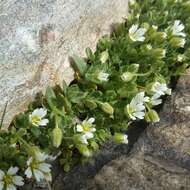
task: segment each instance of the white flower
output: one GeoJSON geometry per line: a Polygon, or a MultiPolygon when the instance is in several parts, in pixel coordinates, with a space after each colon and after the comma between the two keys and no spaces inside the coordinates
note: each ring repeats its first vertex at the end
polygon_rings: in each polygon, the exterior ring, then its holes
{"type": "Polygon", "coordinates": [[[36,126],[46,126],[49,121],[47,120],[49,119],[43,119],[46,115],[47,114],[47,110],[43,108],[39,108],[35,109],[32,113],[32,114],[29,115],[29,119],[32,124],[36,126]]]}
{"type": "Polygon", "coordinates": [[[100,72],[99,73],[97,78],[101,81],[108,81],[109,74],[102,71],[100,72]]]}
{"type": "Polygon", "coordinates": [[[162,103],[162,99],[160,99],[160,94],[155,93],[150,99],[150,103],[154,106],[158,105],[162,103]]]}
{"type": "Polygon", "coordinates": [[[172,30],[172,34],[175,36],[180,36],[184,37],[187,35],[183,32],[182,31],[184,30],[184,26],[181,22],[180,24],[181,21],[179,20],[175,20],[174,24],[171,28],[172,30]]]}
{"type": "Polygon", "coordinates": [[[129,116],[132,120],[136,120],[137,118],[142,119],[143,119],[145,114],[144,111],[145,109],[144,102],[149,102],[149,97],[145,97],[145,93],[143,92],[139,92],[141,93],[138,93],[126,107],[126,111],[129,116]]]}
{"type": "Polygon", "coordinates": [[[169,89],[165,83],[155,82],[152,87],[151,90],[155,93],[161,96],[161,95],[165,95],[166,94],[171,95],[171,89],[169,89]]]}
{"type": "Polygon", "coordinates": [[[96,130],[96,129],[93,124],[95,120],[94,118],[89,118],[88,120],[84,120],[82,123],[77,125],[76,127],[76,131],[83,134],[81,136],[80,138],[81,142],[85,144],[88,144],[88,141],[86,140],[93,138],[94,136],[94,134],[93,134],[96,130]]]}
{"type": "Polygon", "coordinates": [[[145,39],[144,34],[145,34],[147,30],[144,28],[138,28],[138,25],[132,25],[130,29],[129,30],[129,36],[132,41],[139,41],[143,42],[145,39]]]}
{"type": "Polygon", "coordinates": [[[15,190],[17,189],[16,186],[23,186],[24,184],[24,179],[20,176],[16,175],[16,174],[18,171],[19,170],[18,167],[10,167],[7,172],[8,173],[6,173],[1,170],[0,171],[0,190],[15,190]]]}
{"type": "Polygon", "coordinates": [[[38,151],[35,155],[35,157],[30,157],[27,163],[28,168],[26,169],[25,174],[28,178],[31,178],[33,175],[38,182],[39,182],[44,179],[48,180],[46,181],[50,181],[52,180],[51,171],[51,165],[46,163],[45,164],[46,158],[47,160],[49,156],[46,154],[39,152],[38,151]]]}

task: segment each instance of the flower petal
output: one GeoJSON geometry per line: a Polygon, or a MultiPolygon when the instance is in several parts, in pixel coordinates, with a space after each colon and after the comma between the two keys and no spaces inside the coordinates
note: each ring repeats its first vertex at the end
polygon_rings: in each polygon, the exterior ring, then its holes
{"type": "Polygon", "coordinates": [[[20,176],[14,176],[13,179],[13,183],[18,186],[23,186],[24,184],[23,180],[25,180],[20,176]]]}
{"type": "Polygon", "coordinates": [[[9,184],[6,189],[7,190],[16,190],[16,188],[13,184],[9,184]]]}
{"type": "Polygon", "coordinates": [[[29,167],[25,170],[25,174],[27,178],[31,178],[32,176],[32,172],[30,167],[29,167]]]}
{"type": "Polygon", "coordinates": [[[14,175],[18,172],[19,168],[17,167],[10,167],[7,173],[9,175],[14,175]]]}
{"type": "Polygon", "coordinates": [[[94,137],[93,133],[91,132],[87,132],[84,134],[87,139],[90,139],[94,137]]]}
{"type": "Polygon", "coordinates": [[[84,144],[88,145],[88,142],[85,135],[81,135],[83,136],[80,136],[80,141],[84,144]]]}
{"type": "Polygon", "coordinates": [[[95,118],[92,117],[88,119],[87,122],[87,123],[92,125],[95,121],[95,118]]]}
{"type": "Polygon", "coordinates": [[[145,115],[145,113],[143,112],[138,112],[134,113],[134,116],[140,119],[143,119],[145,115]]]}
{"type": "Polygon", "coordinates": [[[35,169],[34,170],[33,172],[35,177],[38,182],[39,182],[44,178],[44,174],[39,170],[35,169]]]}
{"type": "Polygon", "coordinates": [[[0,172],[0,182],[2,180],[5,174],[1,169],[0,172]]]}
{"type": "Polygon", "coordinates": [[[40,170],[45,173],[49,173],[51,170],[50,169],[51,165],[46,163],[41,163],[39,166],[39,170],[40,170]]]}
{"type": "Polygon", "coordinates": [[[138,27],[138,25],[134,25],[134,24],[130,27],[129,32],[130,33],[135,33],[137,31],[138,27]]]}
{"type": "Polygon", "coordinates": [[[37,152],[36,155],[36,159],[40,162],[45,161],[48,157],[48,155],[44,153],[40,152],[37,152]]]}
{"type": "Polygon", "coordinates": [[[90,132],[95,132],[96,130],[96,128],[92,127],[94,128],[90,128],[90,132]]]}
{"type": "Polygon", "coordinates": [[[76,131],[79,132],[83,132],[83,127],[81,125],[77,125],[76,127],[76,131]]]}
{"type": "Polygon", "coordinates": [[[27,162],[28,167],[29,166],[33,160],[33,159],[34,158],[30,157],[27,162]]]}
{"type": "Polygon", "coordinates": [[[46,116],[47,112],[47,110],[43,108],[38,108],[36,109],[32,112],[32,116],[38,116],[42,118],[46,116]]]}
{"type": "Polygon", "coordinates": [[[0,190],[3,190],[4,186],[4,182],[2,181],[0,181],[0,190]]]}
{"type": "Polygon", "coordinates": [[[49,122],[49,120],[47,119],[42,119],[39,123],[38,125],[42,126],[46,126],[49,122]]]}

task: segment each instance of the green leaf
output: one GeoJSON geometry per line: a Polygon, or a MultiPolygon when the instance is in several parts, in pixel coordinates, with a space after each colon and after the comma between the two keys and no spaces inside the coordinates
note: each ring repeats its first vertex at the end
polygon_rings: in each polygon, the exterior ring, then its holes
{"type": "Polygon", "coordinates": [[[41,132],[39,128],[37,127],[31,127],[31,131],[35,138],[38,138],[41,134],[41,132]]]}
{"type": "Polygon", "coordinates": [[[73,65],[75,70],[82,76],[84,76],[85,73],[87,69],[87,63],[81,58],[76,55],[73,55],[72,57],[74,61],[74,65],[73,65]]]}
{"type": "Polygon", "coordinates": [[[68,100],[66,97],[61,94],[59,94],[58,98],[59,96],[59,99],[63,105],[65,109],[66,112],[71,112],[72,110],[72,105],[68,100]]]}
{"type": "Polygon", "coordinates": [[[138,92],[137,85],[134,83],[128,83],[128,84],[122,87],[117,91],[121,98],[122,97],[129,97],[133,96],[138,92]]]}
{"type": "Polygon", "coordinates": [[[64,95],[66,95],[68,85],[67,87],[67,85],[65,81],[63,80],[61,88],[62,88],[64,95]]]}
{"type": "Polygon", "coordinates": [[[90,61],[94,61],[95,60],[95,56],[90,48],[88,48],[90,47],[86,48],[86,53],[87,57],[90,61]]]}
{"type": "Polygon", "coordinates": [[[56,97],[56,96],[53,89],[51,88],[53,87],[48,86],[46,90],[46,94],[45,95],[47,99],[55,99],[56,97]]]}
{"type": "Polygon", "coordinates": [[[85,98],[88,93],[89,92],[82,92],[77,85],[73,85],[69,87],[67,92],[67,96],[70,101],[74,103],[79,103],[85,98]]]}
{"type": "Polygon", "coordinates": [[[56,96],[53,89],[52,88],[48,86],[46,90],[46,94],[45,95],[48,103],[51,109],[54,109],[52,108],[56,106],[56,102],[55,99],[56,101],[56,96]]]}

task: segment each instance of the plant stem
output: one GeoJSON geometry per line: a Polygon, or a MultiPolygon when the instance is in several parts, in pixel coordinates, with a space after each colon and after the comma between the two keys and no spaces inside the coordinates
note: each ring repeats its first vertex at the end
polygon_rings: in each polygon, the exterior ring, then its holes
{"type": "Polygon", "coordinates": [[[149,112],[151,110],[147,103],[145,103],[145,105],[149,112]]]}
{"type": "Polygon", "coordinates": [[[142,86],[139,85],[136,87],[146,90],[146,88],[142,86]]]}
{"type": "Polygon", "coordinates": [[[150,71],[146,73],[138,73],[134,75],[136,76],[146,76],[152,73],[152,71],[150,71]]]}
{"type": "Polygon", "coordinates": [[[49,181],[46,180],[47,186],[48,186],[48,190],[52,190],[51,186],[49,182],[49,181]]]}
{"type": "Polygon", "coordinates": [[[16,136],[19,142],[20,141],[23,145],[24,143],[24,147],[25,146],[27,151],[28,151],[32,148],[31,147],[22,137],[20,137],[17,133],[16,136]]]}

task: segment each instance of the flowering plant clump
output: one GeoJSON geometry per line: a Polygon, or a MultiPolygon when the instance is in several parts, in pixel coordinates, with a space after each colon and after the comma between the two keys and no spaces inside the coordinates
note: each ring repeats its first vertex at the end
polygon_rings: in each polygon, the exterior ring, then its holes
{"type": "Polygon", "coordinates": [[[95,154],[99,148],[106,140],[111,139],[117,143],[128,144],[127,129],[131,122],[145,119],[148,122],[159,122],[160,118],[154,107],[161,104],[163,96],[171,95],[171,89],[169,85],[172,77],[177,77],[184,73],[190,62],[190,4],[188,0],[162,0],[158,1],[154,0],[130,0],[129,5],[130,11],[125,22],[117,26],[110,37],[106,36],[99,40],[96,51],[92,52],[90,48],[86,49],[87,58],[83,59],[75,55],[73,57],[73,67],[75,71],[75,79],[69,86],[64,82],[59,86],[53,88],[48,87],[45,94],[39,94],[34,102],[30,104],[27,111],[18,115],[13,121],[7,131],[0,123],[0,190],[15,190],[18,186],[23,186],[25,182],[36,180],[36,182],[45,180],[50,184],[52,180],[51,167],[51,161],[57,158],[65,171],[69,171],[71,167],[80,161],[84,161],[95,154]]]}

